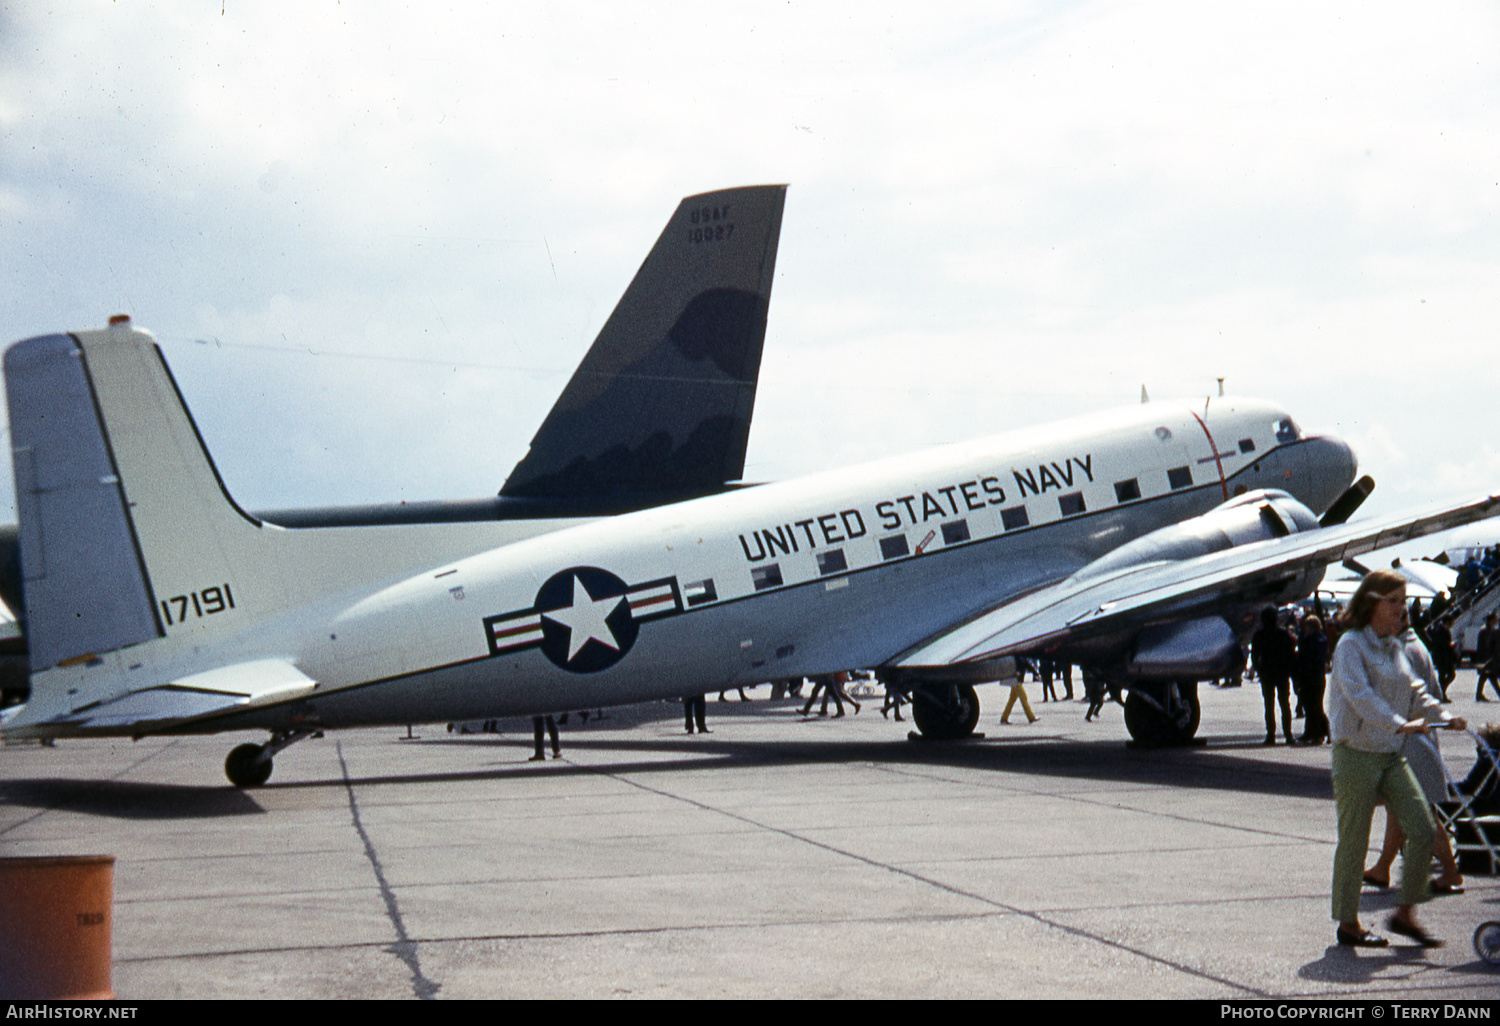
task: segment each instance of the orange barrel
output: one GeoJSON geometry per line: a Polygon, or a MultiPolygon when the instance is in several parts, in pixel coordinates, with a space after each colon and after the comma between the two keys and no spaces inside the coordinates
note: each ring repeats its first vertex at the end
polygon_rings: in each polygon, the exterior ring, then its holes
{"type": "Polygon", "coordinates": [[[0,999],[112,999],[111,964],[113,856],[0,857],[0,999]]]}

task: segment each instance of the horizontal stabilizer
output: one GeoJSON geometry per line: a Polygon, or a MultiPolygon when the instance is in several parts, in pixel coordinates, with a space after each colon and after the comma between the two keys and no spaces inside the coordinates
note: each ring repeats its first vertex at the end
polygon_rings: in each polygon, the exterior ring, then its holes
{"type": "Polygon", "coordinates": [[[224,694],[163,687],[136,692],[108,702],[102,703],[55,721],[93,729],[125,727],[139,725],[143,728],[154,729],[169,723],[181,722],[231,709],[244,701],[224,694]]]}
{"type": "MultiPolygon", "coordinates": [[[[318,684],[284,660],[260,660],[225,666],[179,678],[164,685],[140,689],[105,701],[91,703],[54,718],[49,722],[96,730],[110,728],[139,726],[144,729],[159,729],[166,725],[180,724],[212,715],[271,704],[312,692],[318,684]]],[[[24,725],[15,732],[24,737],[24,725]]]]}
{"type": "Polygon", "coordinates": [[[172,682],[174,687],[217,693],[241,699],[251,705],[259,705],[289,697],[299,692],[309,691],[316,687],[316,683],[291,664],[282,660],[260,660],[252,662],[229,665],[184,677],[172,682]]]}

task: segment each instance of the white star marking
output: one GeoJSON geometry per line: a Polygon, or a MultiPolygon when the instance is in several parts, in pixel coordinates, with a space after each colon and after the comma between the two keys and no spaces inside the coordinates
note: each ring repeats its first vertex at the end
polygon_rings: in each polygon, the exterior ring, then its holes
{"type": "Polygon", "coordinates": [[[591,595],[578,577],[574,574],[571,606],[540,614],[545,618],[570,628],[570,643],[567,661],[571,662],[591,638],[617,651],[619,645],[606,619],[624,599],[623,595],[597,600],[591,595]]]}

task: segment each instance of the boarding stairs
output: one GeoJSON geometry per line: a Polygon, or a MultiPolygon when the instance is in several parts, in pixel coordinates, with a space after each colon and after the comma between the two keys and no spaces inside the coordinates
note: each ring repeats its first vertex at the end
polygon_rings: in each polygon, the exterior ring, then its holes
{"type": "Polygon", "coordinates": [[[1500,566],[1489,571],[1475,587],[1457,594],[1452,602],[1428,623],[1441,622],[1447,625],[1462,660],[1471,660],[1476,650],[1479,631],[1490,613],[1500,613],[1500,566]]]}

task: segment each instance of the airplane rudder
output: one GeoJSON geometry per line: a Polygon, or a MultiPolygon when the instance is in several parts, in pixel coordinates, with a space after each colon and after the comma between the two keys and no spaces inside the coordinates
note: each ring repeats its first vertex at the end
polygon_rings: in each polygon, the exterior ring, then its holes
{"type": "Polygon", "coordinates": [[[75,336],[50,334],[11,345],[3,359],[10,419],[27,639],[32,670],[42,669],[67,659],[147,641],[160,635],[144,570],[133,534],[121,482],[75,336]]]}

